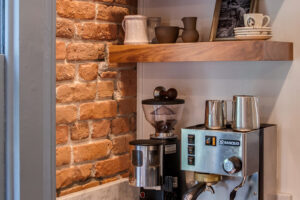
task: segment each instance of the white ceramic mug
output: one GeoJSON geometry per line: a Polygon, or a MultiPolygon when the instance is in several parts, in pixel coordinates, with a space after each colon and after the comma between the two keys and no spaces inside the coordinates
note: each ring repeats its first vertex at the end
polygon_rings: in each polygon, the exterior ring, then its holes
{"type": "Polygon", "coordinates": [[[149,40],[148,41],[147,28],[147,18],[146,16],[138,15],[127,15],[126,17],[125,15],[123,22],[122,21],[122,26],[124,30],[125,34],[125,37],[124,44],[147,44],[149,40]]]}
{"type": "Polygon", "coordinates": [[[252,13],[248,14],[245,14],[244,17],[244,21],[245,27],[249,27],[260,28],[268,26],[270,22],[270,18],[269,16],[258,13],[252,13]]]}

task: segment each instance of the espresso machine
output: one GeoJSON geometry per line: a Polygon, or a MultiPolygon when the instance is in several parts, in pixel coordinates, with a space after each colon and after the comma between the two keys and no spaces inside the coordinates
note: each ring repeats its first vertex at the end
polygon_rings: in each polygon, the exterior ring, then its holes
{"type": "Polygon", "coordinates": [[[174,127],[180,119],[182,115],[184,103],[183,99],[177,99],[177,91],[172,88],[168,90],[162,87],[157,87],[154,91],[154,98],[145,100],[142,101],[143,110],[147,121],[155,128],[155,133],[150,136],[150,139],[144,140],[137,140],[130,142],[131,154],[131,163],[129,177],[129,184],[140,188],[140,199],[153,200],[177,200],[181,199],[180,186],[181,181],[180,172],[180,143],[176,135],[173,133],[174,127]]]}
{"type": "Polygon", "coordinates": [[[269,200],[274,199],[276,192],[277,139],[276,132],[276,126],[272,125],[262,124],[259,129],[247,132],[234,132],[229,125],[226,129],[218,130],[212,130],[206,129],[204,125],[200,125],[182,129],[182,133],[181,142],[182,146],[181,159],[182,157],[181,169],[185,171],[190,171],[194,172],[194,178],[198,183],[190,195],[197,195],[199,198],[185,198],[189,199],[207,200],[214,199],[221,200],[225,199],[248,200],[269,200]]]}

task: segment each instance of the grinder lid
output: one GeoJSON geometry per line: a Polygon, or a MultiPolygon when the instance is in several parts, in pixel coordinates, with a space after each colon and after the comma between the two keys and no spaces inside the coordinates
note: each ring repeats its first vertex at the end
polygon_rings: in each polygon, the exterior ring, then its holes
{"type": "Polygon", "coordinates": [[[135,140],[133,142],[132,140],[129,144],[131,145],[138,146],[159,146],[163,144],[163,142],[158,140],[135,140]]]}
{"type": "Polygon", "coordinates": [[[182,99],[176,99],[172,100],[164,99],[163,100],[159,99],[146,99],[148,100],[144,100],[143,99],[142,104],[149,105],[170,105],[179,104],[183,104],[186,102],[182,99]]]}

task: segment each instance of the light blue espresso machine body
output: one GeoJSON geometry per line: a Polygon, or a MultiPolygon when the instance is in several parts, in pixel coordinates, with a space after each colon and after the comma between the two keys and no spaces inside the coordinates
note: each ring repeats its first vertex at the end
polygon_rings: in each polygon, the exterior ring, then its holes
{"type": "Polygon", "coordinates": [[[245,184],[242,188],[238,190],[235,200],[276,200],[277,174],[277,130],[275,125],[262,124],[260,129],[247,132],[235,132],[230,128],[219,130],[207,130],[204,125],[199,125],[182,129],[181,138],[181,170],[189,172],[195,172],[200,173],[222,175],[222,180],[213,186],[215,194],[208,191],[202,193],[197,200],[224,200],[228,199],[232,190],[242,182],[243,177],[247,177],[245,184]],[[234,173],[228,172],[228,169],[234,168],[234,161],[241,164],[239,169],[234,173]]]}

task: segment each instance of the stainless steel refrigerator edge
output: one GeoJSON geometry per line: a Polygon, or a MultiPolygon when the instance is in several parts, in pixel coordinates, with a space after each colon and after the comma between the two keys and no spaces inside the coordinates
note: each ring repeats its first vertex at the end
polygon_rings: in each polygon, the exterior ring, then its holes
{"type": "Polygon", "coordinates": [[[182,129],[181,142],[181,169],[185,171],[222,175],[222,181],[213,186],[215,190],[215,194],[206,191],[199,196],[197,200],[207,200],[211,199],[218,200],[229,199],[230,192],[241,183],[243,176],[247,176],[246,184],[237,192],[236,200],[274,200],[277,187],[277,129],[275,125],[262,125],[260,129],[248,132],[235,132],[231,129],[217,130],[208,130],[202,125],[196,126],[182,129]],[[229,174],[224,171],[223,163],[227,159],[232,157],[238,157],[242,162],[242,169],[238,172],[234,174],[229,174]],[[193,157],[188,152],[189,146],[193,146],[189,141],[189,136],[194,136],[194,160],[194,164],[189,162],[189,157],[193,157]],[[215,146],[211,145],[206,145],[206,137],[215,138],[215,146]],[[224,145],[224,142],[233,142],[228,145],[224,145]]]}

